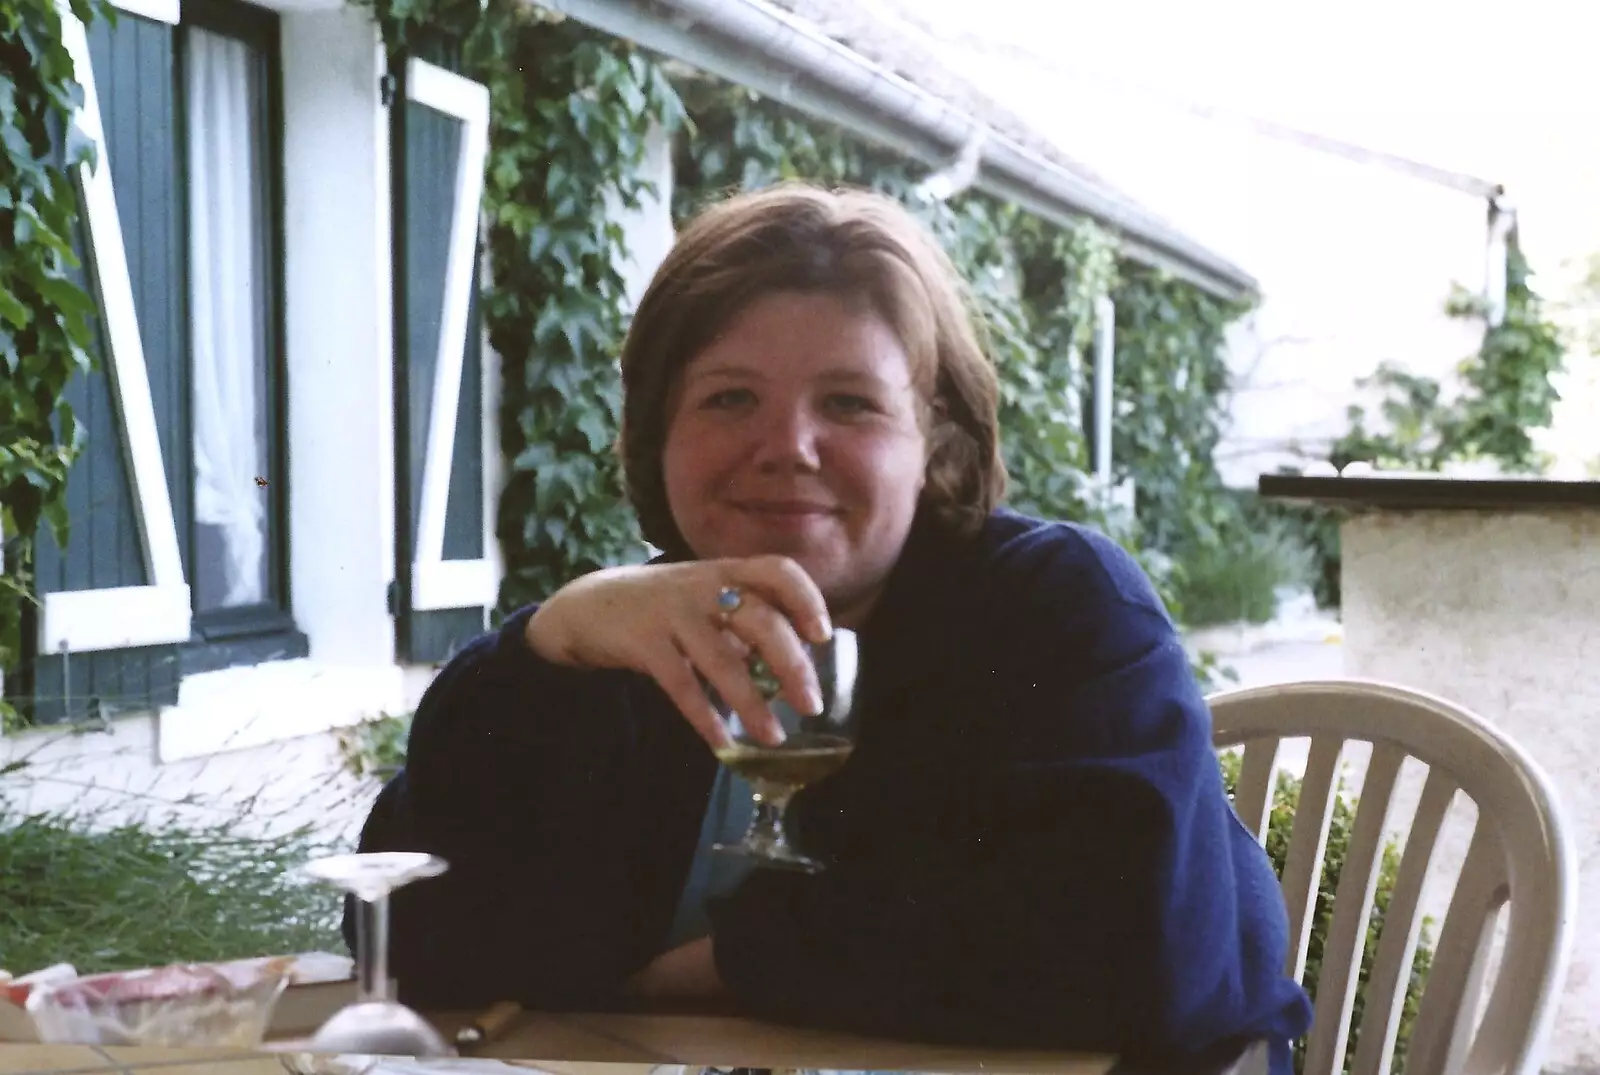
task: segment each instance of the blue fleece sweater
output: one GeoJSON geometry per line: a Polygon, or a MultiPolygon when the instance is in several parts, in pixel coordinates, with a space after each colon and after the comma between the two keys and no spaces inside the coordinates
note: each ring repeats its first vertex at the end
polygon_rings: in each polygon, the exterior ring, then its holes
{"type": "MultiPolygon", "coordinates": [[[[1287,921],[1272,864],[1229,807],[1212,747],[1210,717],[1174,627],[1140,568],[1116,543],[1088,529],[996,511],[975,539],[959,541],[919,526],[861,636],[857,749],[843,771],[798,795],[791,807],[793,835],[831,868],[814,876],[759,869],[707,906],[719,972],[746,1010],[766,1017],[946,1043],[1117,1051],[1135,1063],[1207,1062],[1258,1038],[1276,1042],[1273,1068],[1287,1073],[1288,1043],[1309,1028],[1310,1002],[1285,973],[1287,921]]],[[[602,1009],[618,1005],[621,983],[665,946],[695,857],[718,765],[653,682],[631,673],[582,671],[544,663],[521,642],[527,609],[464,650],[436,677],[414,719],[406,767],[385,789],[363,832],[363,849],[427,849],[451,861],[447,875],[406,888],[394,897],[391,963],[406,1001],[420,1006],[464,1008],[514,996],[530,1007],[602,1009]]]]}

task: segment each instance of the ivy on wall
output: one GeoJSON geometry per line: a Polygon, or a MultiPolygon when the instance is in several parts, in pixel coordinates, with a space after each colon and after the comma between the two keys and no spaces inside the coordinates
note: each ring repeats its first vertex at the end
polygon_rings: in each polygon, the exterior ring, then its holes
{"type": "Polygon", "coordinates": [[[682,121],[681,104],[659,65],[640,52],[569,21],[553,20],[524,7],[511,16],[502,63],[478,67],[488,73],[493,111],[486,197],[493,285],[483,304],[491,343],[505,365],[502,447],[511,463],[507,488],[499,506],[497,530],[506,553],[507,577],[500,600],[503,611],[545,596],[570,579],[601,566],[640,559],[646,549],[623,493],[620,466],[612,449],[620,423],[621,399],[616,357],[627,325],[627,297],[619,267],[628,252],[616,211],[660,194],[642,174],[648,138],[655,127],[672,133],[682,121]]]}
{"type": "MultiPolygon", "coordinates": [[[[14,668],[21,655],[21,626],[26,605],[36,600],[31,568],[34,537],[41,523],[49,525],[57,542],[64,546],[69,535],[64,496],[68,470],[82,444],[83,430],[63,396],[69,378],[91,370],[95,305],[77,281],[78,260],[72,250],[79,209],[71,169],[80,162],[94,163],[94,150],[70,121],[83,96],[63,39],[62,15],[53,0],[0,0],[0,147],[0,394],[0,533],[5,563],[0,575],[0,671],[14,668]]],[[[86,26],[98,15],[111,15],[94,0],[72,0],[72,11],[86,26]]],[[[14,711],[0,699],[0,720],[7,724],[17,719],[14,711]]]]}
{"type": "Polygon", "coordinates": [[[483,202],[489,282],[481,298],[489,343],[502,361],[501,450],[510,466],[495,521],[507,568],[496,611],[501,614],[547,595],[570,579],[602,566],[640,560],[647,550],[626,500],[614,444],[622,413],[616,357],[628,323],[627,297],[620,267],[629,255],[618,213],[658,194],[642,172],[652,130],[674,132],[683,121],[682,107],[660,64],[626,42],[607,37],[547,9],[506,0],[368,0],[395,71],[410,51],[444,52],[457,58],[464,74],[486,84],[492,112],[483,202]]]}
{"type": "MultiPolygon", "coordinates": [[[[1542,299],[1531,289],[1531,268],[1515,243],[1508,248],[1506,309],[1500,324],[1487,330],[1481,348],[1458,365],[1459,391],[1451,394],[1436,380],[1413,375],[1387,362],[1362,384],[1386,393],[1379,411],[1382,419],[1375,427],[1364,406],[1352,405],[1347,413],[1352,427],[1329,454],[1337,467],[1356,460],[1394,467],[1435,471],[1455,461],[1493,460],[1510,472],[1536,473],[1548,463],[1536,449],[1529,431],[1549,426],[1559,395],[1551,380],[1562,368],[1565,351],[1559,328],[1546,317],[1542,299]]],[[[1480,319],[1486,314],[1482,299],[1458,286],[1445,307],[1450,317],[1480,319]]]]}
{"type": "MultiPolygon", "coordinates": [[[[1508,249],[1506,311],[1500,324],[1486,330],[1480,349],[1457,365],[1458,384],[1452,391],[1433,378],[1412,374],[1397,364],[1385,363],[1360,385],[1383,394],[1375,415],[1362,405],[1348,407],[1349,431],[1331,446],[1328,460],[1340,468],[1351,462],[1369,462],[1380,468],[1436,472],[1455,462],[1491,461],[1509,473],[1539,473],[1548,462],[1535,446],[1530,432],[1549,426],[1559,395],[1551,379],[1561,372],[1566,352],[1560,329],[1547,314],[1542,299],[1531,287],[1531,269],[1515,242],[1508,249]]],[[[1312,551],[1315,591],[1319,604],[1337,608],[1341,602],[1339,516],[1335,509],[1275,503],[1266,514],[1297,530],[1312,551]]],[[[1445,306],[1449,316],[1464,319],[1484,318],[1483,299],[1458,286],[1445,306]]]]}
{"type": "Polygon", "coordinates": [[[1146,539],[1157,548],[1178,558],[1191,546],[1224,540],[1238,522],[1234,500],[1226,496],[1212,460],[1223,433],[1224,407],[1230,387],[1224,336],[1228,325],[1247,312],[1245,305],[1224,301],[1147,268],[1125,268],[1113,293],[1116,313],[1115,366],[1117,412],[1112,432],[1114,476],[1134,482],[1137,510],[1146,539]]]}

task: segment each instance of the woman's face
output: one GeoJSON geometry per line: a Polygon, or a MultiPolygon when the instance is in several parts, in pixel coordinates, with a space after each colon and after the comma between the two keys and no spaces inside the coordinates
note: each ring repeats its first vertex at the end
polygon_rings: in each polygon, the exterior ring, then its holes
{"type": "Polygon", "coordinates": [[[687,366],[671,398],[663,466],[671,515],[691,550],[702,559],[782,553],[804,567],[826,596],[834,621],[848,627],[868,611],[908,537],[923,482],[927,450],[908,358],[893,329],[866,304],[854,305],[827,294],[780,292],[756,300],[687,366]]]}

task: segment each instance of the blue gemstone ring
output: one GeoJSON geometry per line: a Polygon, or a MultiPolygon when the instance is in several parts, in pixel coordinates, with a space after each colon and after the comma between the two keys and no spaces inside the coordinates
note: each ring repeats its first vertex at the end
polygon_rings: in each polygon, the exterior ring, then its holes
{"type": "Polygon", "coordinates": [[[719,590],[717,598],[719,620],[726,626],[733,613],[741,607],[743,602],[743,596],[742,589],[737,586],[724,586],[719,590]]]}

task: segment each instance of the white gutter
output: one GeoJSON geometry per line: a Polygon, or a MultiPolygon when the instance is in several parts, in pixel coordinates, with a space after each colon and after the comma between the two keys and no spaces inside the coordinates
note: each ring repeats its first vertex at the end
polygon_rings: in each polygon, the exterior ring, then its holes
{"type": "Polygon", "coordinates": [[[1222,298],[1233,299],[1255,295],[1259,286],[1252,276],[1116,193],[1082,179],[1010,139],[994,134],[981,121],[825,36],[801,20],[762,0],[530,0],[605,32],[749,88],[827,122],[834,123],[936,168],[944,168],[960,151],[981,137],[980,164],[974,187],[1067,227],[1086,217],[1114,231],[1127,258],[1166,271],[1222,298]]]}

